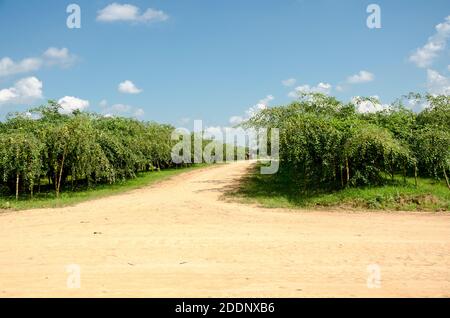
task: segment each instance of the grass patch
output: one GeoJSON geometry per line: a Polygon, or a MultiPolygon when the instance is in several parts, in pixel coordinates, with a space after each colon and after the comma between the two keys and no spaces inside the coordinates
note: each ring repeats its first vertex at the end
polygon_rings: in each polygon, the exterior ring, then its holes
{"type": "Polygon", "coordinates": [[[226,196],[243,202],[260,204],[265,207],[274,208],[317,208],[336,207],[360,209],[417,211],[450,211],[450,192],[444,181],[438,183],[434,180],[419,178],[417,188],[414,184],[414,178],[407,178],[405,183],[402,177],[397,177],[386,185],[356,188],[348,188],[340,190],[307,189],[293,181],[290,175],[279,173],[272,175],[263,175],[259,173],[259,165],[250,169],[247,175],[243,177],[237,188],[229,191],[226,196]]]}
{"type": "Polygon", "coordinates": [[[74,205],[85,201],[109,196],[144,187],[182,173],[201,168],[206,167],[206,164],[197,164],[187,168],[171,169],[167,169],[159,171],[149,172],[140,172],[136,178],[123,181],[112,184],[100,184],[93,187],[83,187],[74,191],[66,190],[60,194],[60,198],[56,198],[54,191],[43,192],[35,195],[32,199],[27,196],[22,196],[17,202],[14,197],[5,197],[0,196],[0,209],[19,210],[23,210],[39,208],[54,208],[74,205]]]}

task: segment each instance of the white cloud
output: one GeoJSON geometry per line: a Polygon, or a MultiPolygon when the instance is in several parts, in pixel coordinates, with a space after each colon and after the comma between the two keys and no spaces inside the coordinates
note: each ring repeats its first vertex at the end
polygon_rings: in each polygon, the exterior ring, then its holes
{"type": "Polygon", "coordinates": [[[422,111],[430,105],[428,101],[426,101],[419,99],[411,98],[407,100],[407,102],[409,106],[413,111],[418,112],[422,111]]]}
{"type": "Polygon", "coordinates": [[[289,78],[289,79],[284,80],[283,79],[282,84],[287,87],[291,87],[291,86],[295,85],[296,81],[297,80],[293,78],[289,78]]]}
{"type": "Polygon", "coordinates": [[[41,81],[35,77],[30,77],[19,80],[15,83],[13,87],[8,88],[0,90],[0,104],[19,104],[32,102],[43,97],[42,93],[42,89],[43,85],[41,81]]]}
{"type": "Polygon", "coordinates": [[[99,104],[100,107],[103,108],[107,107],[108,103],[108,101],[104,99],[100,101],[99,104]]]}
{"type": "Polygon", "coordinates": [[[7,88],[9,89],[4,89],[0,90],[0,104],[11,102],[18,97],[18,94],[16,93],[14,88],[7,88]]]}
{"type": "Polygon", "coordinates": [[[250,118],[257,114],[260,111],[267,108],[269,104],[273,99],[274,101],[274,96],[272,95],[267,95],[266,97],[262,99],[255,105],[249,108],[246,112],[247,119],[248,118],[250,118]]]}
{"type": "Polygon", "coordinates": [[[0,77],[3,77],[17,74],[30,72],[38,70],[42,64],[42,60],[38,58],[27,58],[17,62],[13,61],[10,57],[5,57],[0,60],[0,77]]]}
{"type": "Polygon", "coordinates": [[[268,106],[271,101],[275,99],[276,98],[272,95],[267,95],[266,97],[260,100],[258,104],[262,104],[263,105],[268,106]]]}
{"type": "Polygon", "coordinates": [[[132,106],[127,104],[117,103],[110,106],[108,106],[107,100],[103,100],[100,102],[100,106],[105,117],[112,117],[118,115],[123,115],[121,116],[129,115],[135,117],[142,117],[145,113],[145,111],[141,108],[136,108],[132,106]]]}
{"type": "Polygon", "coordinates": [[[73,64],[76,60],[76,56],[70,53],[68,49],[66,48],[59,49],[54,47],[50,47],[39,57],[32,57],[23,59],[19,61],[15,61],[8,57],[0,58],[0,77],[4,77],[23,73],[27,73],[36,71],[40,69],[45,64],[49,66],[58,65],[58,66],[67,67],[73,64]]]}
{"type": "Polygon", "coordinates": [[[61,49],[54,47],[50,47],[44,52],[43,56],[47,64],[52,65],[58,65],[63,67],[67,67],[71,65],[75,62],[76,58],[75,56],[71,54],[67,48],[61,48],[61,49]]]}
{"type": "Polygon", "coordinates": [[[427,85],[428,91],[430,94],[439,95],[441,94],[448,95],[450,94],[450,79],[440,74],[436,71],[428,68],[427,73],[427,85]]]}
{"type": "Polygon", "coordinates": [[[376,96],[371,96],[372,100],[363,99],[362,97],[358,96],[353,97],[351,101],[352,103],[356,105],[356,108],[359,113],[371,113],[381,111],[389,108],[391,106],[387,104],[381,104],[379,101],[379,97],[375,95],[376,96]]]}
{"type": "Polygon", "coordinates": [[[139,8],[135,6],[128,4],[122,4],[113,3],[98,11],[97,20],[106,22],[119,21],[133,21],[137,19],[139,15],[139,8]]]}
{"type": "Polygon", "coordinates": [[[149,8],[142,14],[140,8],[130,4],[123,4],[113,3],[98,11],[97,20],[103,22],[114,22],[118,21],[135,22],[135,23],[142,22],[161,22],[166,21],[169,17],[167,14],[160,10],[149,8]]]}
{"type": "Polygon", "coordinates": [[[287,95],[292,98],[296,98],[299,97],[299,94],[304,93],[317,93],[330,94],[332,88],[332,84],[326,83],[321,82],[315,86],[311,86],[307,84],[296,87],[294,91],[292,91],[287,95]]]}
{"type": "MultiPolygon", "coordinates": [[[[368,82],[373,81],[375,77],[373,73],[363,70],[346,78],[346,81],[337,83],[334,89],[337,92],[343,92],[353,84],[365,83],[368,82]]],[[[300,94],[305,93],[321,93],[327,95],[331,93],[333,89],[333,85],[328,83],[320,82],[315,86],[311,86],[308,84],[301,85],[295,88],[293,91],[289,92],[288,96],[292,98],[298,98],[300,94]]]]}
{"type": "Polygon", "coordinates": [[[65,114],[69,114],[76,110],[80,110],[81,111],[89,107],[89,101],[81,99],[76,97],[70,96],[66,96],[58,100],[58,104],[62,107],[61,112],[61,113],[65,114]]]}
{"type": "Polygon", "coordinates": [[[136,117],[140,117],[144,116],[145,112],[142,108],[140,108],[136,109],[133,113],[133,116],[136,117]]]}
{"type": "Polygon", "coordinates": [[[132,110],[132,106],[124,104],[115,104],[111,106],[109,110],[114,113],[128,113],[132,110]]]}
{"type": "Polygon", "coordinates": [[[132,81],[128,80],[126,80],[118,85],[118,88],[119,92],[129,94],[138,94],[142,92],[142,90],[136,87],[134,83],[132,81]]]}
{"type": "Polygon", "coordinates": [[[234,125],[238,125],[244,121],[243,117],[241,116],[232,116],[231,118],[230,116],[229,122],[230,124],[234,126],[234,125]]]}
{"type": "Polygon", "coordinates": [[[191,118],[187,117],[183,117],[179,119],[178,122],[181,125],[187,125],[191,120],[191,118]]]}
{"type": "Polygon", "coordinates": [[[162,22],[168,20],[169,16],[161,10],[157,10],[150,8],[148,8],[140,18],[142,20],[146,22],[162,22]]]}
{"type": "Polygon", "coordinates": [[[356,84],[369,82],[374,80],[374,74],[364,70],[363,70],[356,74],[352,75],[347,78],[347,82],[351,84],[356,84]]]}
{"type": "Polygon", "coordinates": [[[267,95],[266,97],[262,99],[255,105],[247,109],[244,116],[231,116],[229,119],[229,123],[234,126],[239,124],[246,120],[247,120],[256,115],[260,111],[265,109],[269,106],[270,102],[274,100],[276,98],[272,95],[267,95]]]}
{"type": "Polygon", "coordinates": [[[409,57],[409,61],[415,63],[419,67],[424,68],[429,66],[433,63],[434,59],[438,57],[439,53],[445,49],[447,40],[450,36],[450,16],[447,16],[443,22],[435,26],[436,33],[430,37],[427,42],[423,47],[419,48],[409,57]]]}
{"type": "Polygon", "coordinates": [[[415,53],[410,56],[409,60],[414,63],[419,67],[423,68],[427,67],[431,65],[434,58],[435,59],[438,55],[438,53],[444,49],[444,42],[428,42],[424,47],[417,49],[415,53]]]}
{"type": "Polygon", "coordinates": [[[319,92],[326,93],[324,94],[329,94],[331,90],[332,86],[331,84],[327,83],[319,83],[316,88],[313,88],[319,92]]]}
{"type": "Polygon", "coordinates": [[[296,91],[293,91],[289,92],[287,96],[291,98],[297,98],[299,97],[299,93],[296,91]]]}

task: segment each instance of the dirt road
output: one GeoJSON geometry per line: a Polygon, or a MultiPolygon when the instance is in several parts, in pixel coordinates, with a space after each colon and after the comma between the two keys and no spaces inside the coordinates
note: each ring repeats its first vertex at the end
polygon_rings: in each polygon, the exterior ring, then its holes
{"type": "Polygon", "coordinates": [[[188,172],[156,185],[111,197],[83,203],[73,207],[27,211],[0,214],[0,297],[31,296],[108,297],[113,296],[158,297],[232,297],[271,297],[362,296],[368,297],[389,296],[450,296],[450,216],[424,213],[341,212],[337,211],[321,212],[276,210],[225,202],[219,198],[249,166],[248,161],[188,172]],[[377,272],[368,272],[368,266],[379,265],[381,281],[377,281],[377,272]]]}

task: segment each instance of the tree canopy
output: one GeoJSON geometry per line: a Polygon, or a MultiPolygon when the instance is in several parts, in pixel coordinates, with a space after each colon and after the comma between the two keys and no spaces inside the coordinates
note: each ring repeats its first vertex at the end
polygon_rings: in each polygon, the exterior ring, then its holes
{"type": "Polygon", "coordinates": [[[270,127],[280,129],[280,169],[288,169],[294,179],[303,180],[304,185],[315,184],[337,187],[381,184],[389,175],[393,178],[395,174],[409,175],[448,179],[447,172],[450,167],[450,96],[414,95],[415,100],[420,99],[426,107],[420,112],[416,113],[405,107],[401,100],[395,103],[388,108],[374,113],[359,113],[354,103],[343,104],[334,98],[321,94],[302,94],[298,100],[288,105],[264,109],[245,123],[244,127],[270,127]]]}

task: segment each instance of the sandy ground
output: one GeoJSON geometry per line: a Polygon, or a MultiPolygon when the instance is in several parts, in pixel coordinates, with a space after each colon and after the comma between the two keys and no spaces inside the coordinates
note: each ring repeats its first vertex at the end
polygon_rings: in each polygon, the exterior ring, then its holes
{"type": "Polygon", "coordinates": [[[445,214],[323,211],[297,211],[266,209],[255,206],[224,202],[220,197],[248,167],[248,161],[188,172],[153,186],[111,197],[83,203],[73,207],[2,213],[0,217],[0,297],[30,296],[35,297],[109,297],[113,296],[154,297],[350,297],[395,297],[450,296],[450,216],[445,214]],[[377,284],[376,275],[367,268],[374,264],[379,265],[381,280],[377,284]],[[68,288],[77,286],[78,276],[81,288],[68,288]],[[368,288],[368,278],[373,288],[368,288]]]}

